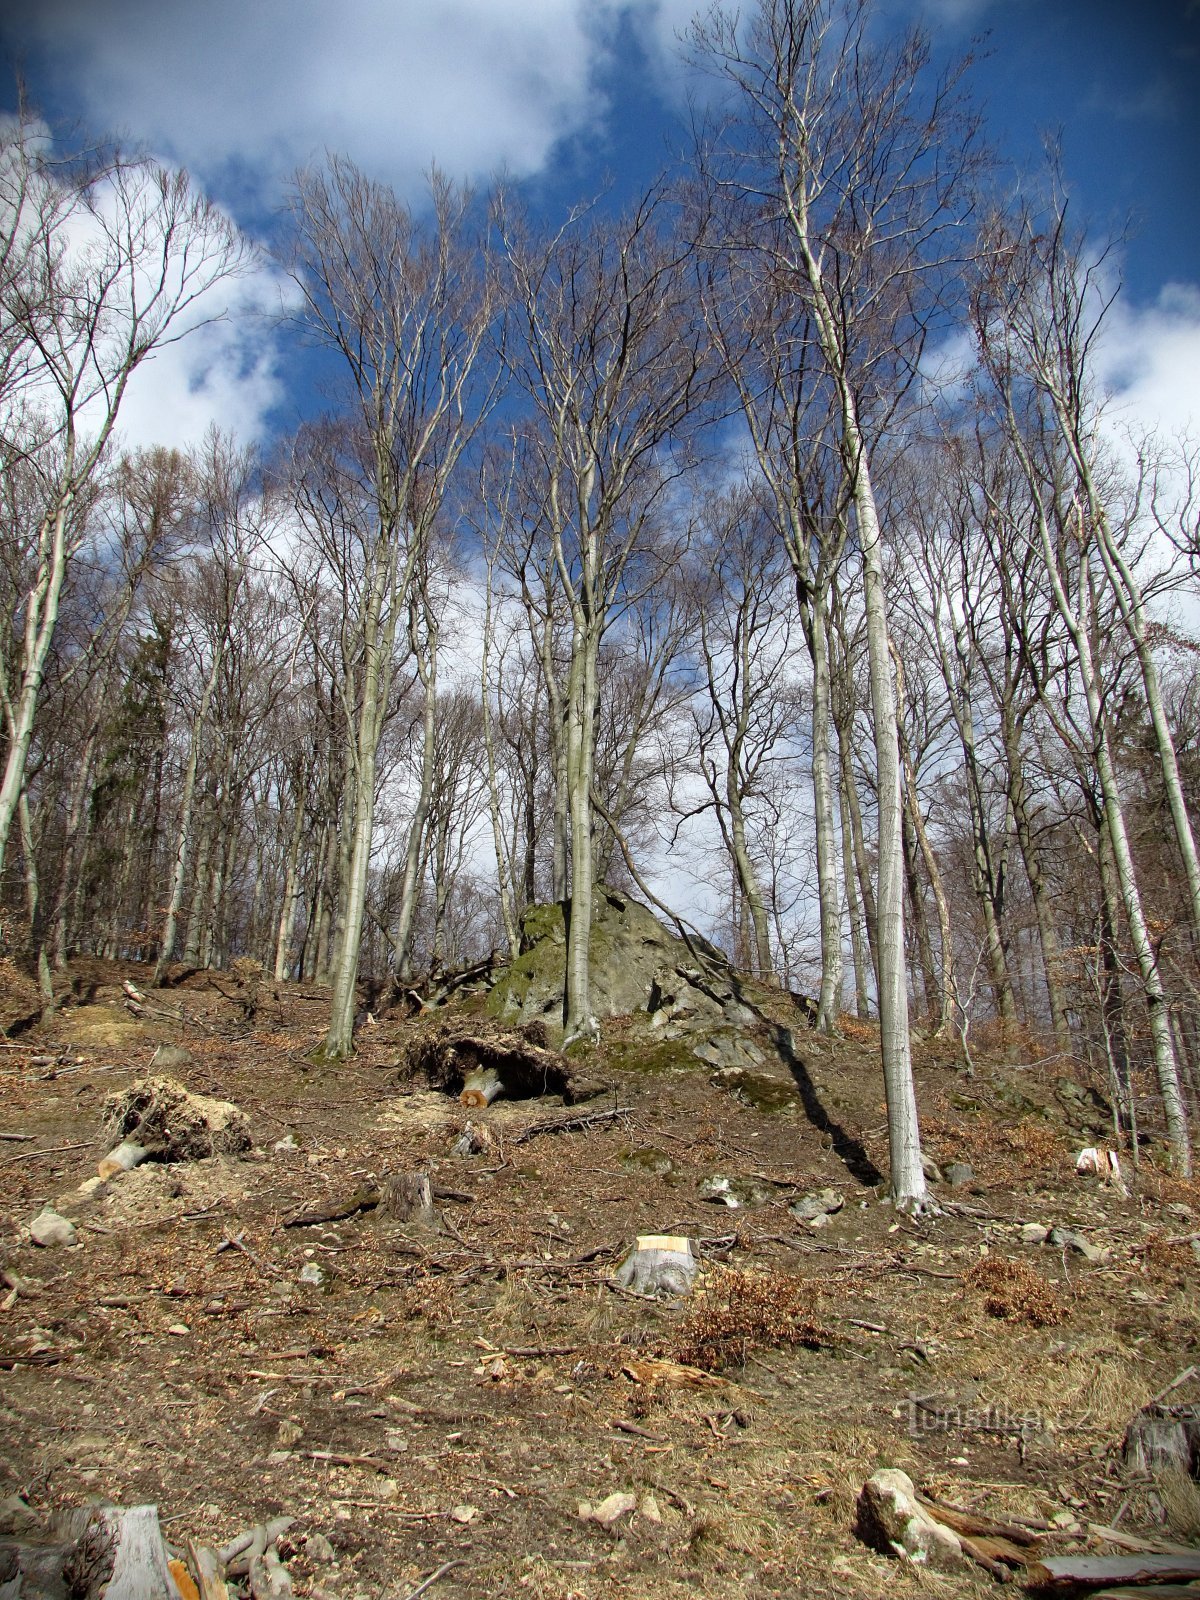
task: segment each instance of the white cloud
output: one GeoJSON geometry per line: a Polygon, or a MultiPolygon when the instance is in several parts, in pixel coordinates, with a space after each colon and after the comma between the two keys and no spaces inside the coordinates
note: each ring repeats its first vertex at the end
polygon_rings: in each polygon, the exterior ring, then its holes
{"type": "Polygon", "coordinates": [[[283,399],[272,314],[278,312],[280,301],[278,276],[265,266],[233,285],[219,286],[199,308],[200,314],[216,315],[226,305],[226,316],[194,328],[179,341],[159,349],[133,373],[119,415],[119,436],[126,449],[160,445],[184,448],[199,441],[213,423],[246,443],[266,437],[269,412],[283,399]]]}
{"type": "MultiPolygon", "coordinates": [[[[520,176],[544,165],[557,138],[588,127],[603,111],[593,84],[626,0],[350,0],[336,7],[321,0],[155,0],[26,0],[9,13],[8,36],[19,47],[43,55],[55,80],[97,128],[118,128],[223,185],[237,180],[264,197],[294,168],[330,148],[345,152],[374,174],[412,192],[433,159],[455,176],[485,176],[502,164],[520,176]]],[[[677,0],[631,0],[636,11],[673,9],[677,0]]]]}
{"type": "Polygon", "coordinates": [[[1167,284],[1152,304],[1140,307],[1119,298],[1112,309],[1099,352],[1099,373],[1112,395],[1109,420],[1139,433],[1155,428],[1170,436],[1182,430],[1200,431],[1200,399],[1196,376],[1200,369],[1200,286],[1189,284],[1167,284]]]}

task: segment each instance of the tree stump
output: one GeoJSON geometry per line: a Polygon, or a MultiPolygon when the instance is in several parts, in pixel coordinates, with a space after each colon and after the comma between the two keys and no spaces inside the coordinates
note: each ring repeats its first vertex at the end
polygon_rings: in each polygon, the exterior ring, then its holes
{"type": "Polygon", "coordinates": [[[1127,1428],[1122,1448],[1123,1459],[1126,1466],[1136,1473],[1156,1480],[1173,1471],[1195,1478],[1200,1475],[1200,1405],[1170,1407],[1154,1405],[1144,1408],[1135,1415],[1127,1428]]]}
{"type": "Polygon", "coordinates": [[[382,1190],[378,1208],[378,1214],[399,1223],[411,1224],[434,1229],[438,1224],[433,1205],[432,1186],[427,1172],[395,1174],[387,1179],[382,1190]]]}
{"type": "Polygon", "coordinates": [[[689,1293],[694,1283],[698,1268],[688,1238],[679,1236],[653,1235],[637,1237],[633,1248],[618,1267],[613,1280],[617,1286],[639,1295],[680,1297],[689,1293]]]}

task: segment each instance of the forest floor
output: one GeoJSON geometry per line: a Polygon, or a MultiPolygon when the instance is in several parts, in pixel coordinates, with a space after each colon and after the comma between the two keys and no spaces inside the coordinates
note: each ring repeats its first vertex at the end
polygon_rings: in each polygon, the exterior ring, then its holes
{"type": "Polygon", "coordinates": [[[1099,1113],[1070,1062],[984,1057],[970,1079],[946,1052],[922,1045],[916,1063],[926,1149],[940,1163],[969,1162],[969,1181],[935,1186],[944,1213],[913,1223],[879,1202],[887,1140],[876,1041],[866,1027],[837,1042],[800,1032],[796,1080],[751,1106],[701,1062],[611,1024],[597,1061],[613,1088],[578,1111],[626,1111],[575,1130],[520,1136],[557,1109],[544,1099],[503,1102],[469,1115],[493,1134],[484,1154],[450,1153],[469,1113],[405,1072],[405,1046],[422,1022],[384,1021],[361,1029],[357,1057],[336,1070],[307,1063],[328,1010],[319,991],[263,982],[254,1001],[231,974],[197,974],[153,992],[140,1019],[124,1007],[121,979],[147,986],[146,969],[89,962],[72,968],[73,1003],[0,1049],[0,1497],[21,1494],[35,1510],[104,1496],[123,1504],[157,1502],[168,1539],[219,1543],[278,1513],[297,1519],[281,1547],[299,1596],[402,1597],[439,1569],[433,1600],[488,1596],[573,1597],[983,1595],[996,1585],[982,1570],[944,1577],[870,1551],[853,1534],[856,1495],[877,1466],[897,1466],[944,1502],[1049,1526],[1047,1549],[1081,1549],[1092,1523],[1177,1541],[1200,1536],[1195,1497],[1173,1502],[1165,1529],[1148,1494],[1123,1478],[1119,1449],[1129,1416],[1200,1356],[1200,1267],[1188,1238],[1200,1229],[1200,1188],[1167,1178],[1148,1152],[1127,1196],[1075,1172],[1074,1156],[1099,1113]],[[105,1098],[145,1073],[160,1042],[183,1046],[192,1059],[170,1071],[191,1091],[235,1101],[251,1118],[253,1148],[243,1156],[136,1168],[85,1201],[73,1191],[97,1169],[105,1098]],[[687,1233],[705,1260],[704,1291],[674,1308],[628,1296],[611,1286],[612,1268],[636,1234],[687,1233]],[[445,1225],[437,1233],[387,1225],[371,1212],[304,1228],[287,1222],[399,1170],[430,1172],[445,1225]],[[75,1247],[37,1249],[27,1228],[44,1204],[61,1202],[79,1229],[75,1247]],[[1076,1229],[1103,1257],[1021,1240],[1027,1222],[1076,1229]],[[796,1219],[788,1203],[830,1187],[844,1202],[823,1226],[796,1219]],[[741,1181],[753,1203],[727,1210],[697,1192],[714,1174],[741,1181]],[[637,1499],[610,1527],[580,1514],[619,1491],[637,1499]],[[717,1375],[701,1385],[646,1360],[706,1363],[717,1375]]]}

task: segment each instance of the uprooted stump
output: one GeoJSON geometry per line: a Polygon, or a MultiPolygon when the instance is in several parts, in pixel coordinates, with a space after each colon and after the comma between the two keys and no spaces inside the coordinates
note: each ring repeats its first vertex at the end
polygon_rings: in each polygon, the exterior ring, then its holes
{"type": "Polygon", "coordinates": [[[413,1077],[424,1077],[432,1088],[461,1096],[465,1105],[481,1109],[500,1095],[517,1100],[559,1093],[569,1105],[601,1094],[609,1085],[588,1075],[587,1069],[548,1047],[545,1029],[537,1020],[517,1030],[507,1030],[483,1018],[449,1020],[423,1031],[408,1047],[404,1065],[413,1077]]]}
{"type": "Polygon", "coordinates": [[[109,1096],[104,1105],[104,1131],[111,1143],[133,1145],[148,1153],[150,1158],[163,1162],[195,1161],[219,1154],[236,1154],[250,1148],[249,1120],[243,1111],[231,1102],[192,1093],[175,1080],[167,1077],[151,1077],[135,1081],[125,1091],[109,1096]]]}

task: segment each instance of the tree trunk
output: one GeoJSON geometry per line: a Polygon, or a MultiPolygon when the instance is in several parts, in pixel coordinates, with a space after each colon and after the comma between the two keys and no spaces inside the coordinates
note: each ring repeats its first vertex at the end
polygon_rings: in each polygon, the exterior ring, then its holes
{"type": "Polygon", "coordinates": [[[835,1034],[842,1001],[843,958],[836,843],[833,810],[833,789],[829,743],[831,712],[831,687],[826,631],[829,622],[823,592],[813,587],[809,607],[801,607],[802,622],[813,668],[811,755],[820,930],[821,979],[815,1028],[828,1034],[835,1034]]]}
{"type": "Polygon", "coordinates": [[[1006,757],[1009,803],[1012,813],[1014,830],[1030,889],[1038,932],[1047,1000],[1057,1049],[1064,1055],[1070,1055],[1072,1044],[1067,1004],[1061,981],[1061,957],[1049,891],[1034,833],[1019,735],[1010,715],[1002,718],[1002,734],[1006,757]]]}
{"type": "Polygon", "coordinates": [[[305,830],[306,816],[302,783],[298,780],[295,786],[295,813],[286,857],[282,903],[277,930],[272,974],[277,983],[289,977],[291,962],[291,947],[300,898],[299,877],[299,858],[305,830]]]}
{"type": "Polygon", "coordinates": [[[427,645],[424,652],[414,643],[418,671],[424,694],[421,767],[418,794],[409,826],[402,879],[400,904],[393,939],[393,948],[398,951],[397,976],[404,982],[412,977],[412,940],[425,854],[426,830],[433,795],[437,680],[438,628],[430,608],[426,602],[427,645]]]}
{"type": "Polygon", "coordinates": [[[867,978],[867,953],[865,949],[866,937],[857,891],[849,810],[844,785],[839,783],[838,793],[843,864],[843,881],[849,925],[854,978],[856,1015],[861,1022],[870,1018],[870,1009],[867,978]]]}
{"type": "Polygon", "coordinates": [[[590,953],[593,894],[592,812],[591,793],[594,772],[597,639],[594,617],[584,614],[584,604],[576,603],[567,698],[564,760],[571,841],[570,877],[571,891],[568,917],[564,1009],[564,1041],[598,1038],[599,1028],[590,1006],[590,953]]]}
{"type": "Polygon", "coordinates": [[[180,912],[182,907],[188,857],[190,848],[197,774],[200,752],[210,704],[221,666],[221,650],[214,650],[212,663],[190,731],[189,752],[183,778],[171,890],[164,922],[160,948],[154,971],[154,983],[160,983],[174,954],[180,912]]]}

